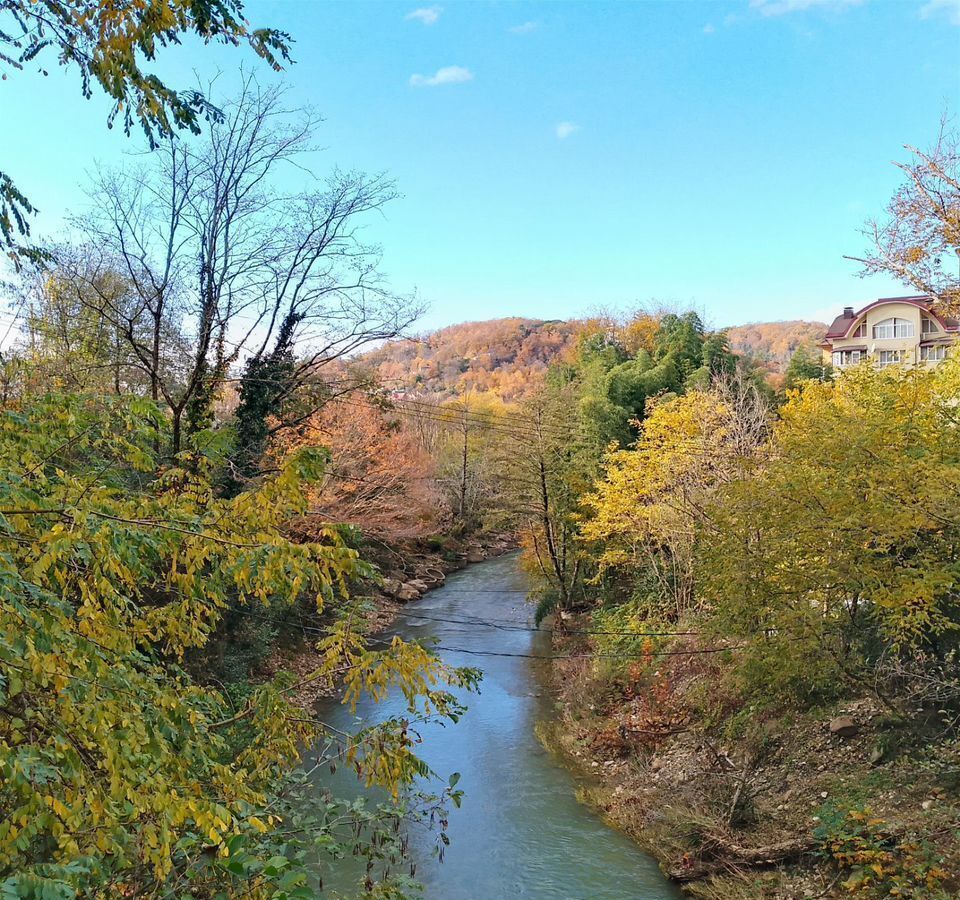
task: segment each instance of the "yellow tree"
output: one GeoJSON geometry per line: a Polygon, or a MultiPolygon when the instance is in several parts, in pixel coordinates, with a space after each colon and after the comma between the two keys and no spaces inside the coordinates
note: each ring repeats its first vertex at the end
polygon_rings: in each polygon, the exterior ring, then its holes
{"type": "Polygon", "coordinates": [[[444,437],[439,448],[438,481],[447,494],[449,505],[460,526],[467,529],[480,527],[488,510],[498,479],[493,450],[498,440],[504,433],[506,405],[496,395],[471,391],[444,404],[435,410],[428,410],[441,425],[444,437]]]}
{"type": "Polygon", "coordinates": [[[774,432],[768,460],[753,477],[728,484],[717,493],[708,511],[712,530],[700,548],[700,591],[713,609],[720,632],[741,635],[750,648],[743,673],[751,673],[756,690],[808,694],[837,690],[838,683],[851,678],[873,686],[875,677],[863,667],[885,649],[894,654],[918,648],[938,655],[951,647],[958,617],[955,601],[957,548],[960,542],[960,433],[957,429],[958,363],[951,361],[936,370],[875,370],[864,365],[829,383],[810,382],[784,405],[774,432]]]}
{"type": "MultiPolygon", "coordinates": [[[[274,896],[305,885],[296,850],[305,838],[340,846],[326,819],[305,820],[289,801],[303,748],[329,742],[333,761],[343,753],[366,779],[395,791],[426,771],[414,753],[415,735],[402,717],[345,737],[289,703],[293,679],[282,675],[237,699],[219,686],[194,681],[182,663],[186,655],[201,653],[226,614],[262,617],[265,607],[311,598],[319,611],[346,594],[351,579],[372,574],[332,525],[314,532],[308,542],[296,543],[286,537],[291,523],[306,512],[308,488],[324,472],[326,454],[310,447],[288,455],[278,473],[229,499],[216,496],[212,484],[214,458],[194,449],[162,464],[154,448],[155,421],[162,413],[148,400],[54,395],[0,415],[0,895],[29,897],[116,896],[274,896]]],[[[365,691],[378,698],[391,687],[403,692],[415,716],[455,716],[461,707],[444,686],[471,684],[473,674],[449,670],[422,647],[395,640],[388,646],[372,645],[346,616],[322,639],[314,678],[344,678],[348,703],[365,691]]],[[[354,809],[348,819],[362,830],[364,821],[354,809]]]]}
{"type": "Polygon", "coordinates": [[[584,521],[581,535],[596,547],[601,574],[614,568],[651,578],[657,586],[649,613],[677,620],[695,607],[695,549],[705,523],[705,506],[718,486],[743,474],[751,466],[764,439],[767,425],[767,409],[755,391],[740,380],[694,392],[655,405],[640,427],[639,438],[630,449],[611,451],[605,459],[603,475],[586,501],[593,514],[584,521]]]}

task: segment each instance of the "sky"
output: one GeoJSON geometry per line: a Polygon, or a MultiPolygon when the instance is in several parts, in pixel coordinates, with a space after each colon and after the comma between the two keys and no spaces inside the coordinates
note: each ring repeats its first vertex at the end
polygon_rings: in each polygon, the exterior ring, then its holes
{"type": "MultiPolygon", "coordinates": [[[[397,291],[416,290],[429,309],[418,328],[510,315],[555,319],[653,302],[695,307],[715,326],[796,318],[828,320],[842,307],[911,291],[889,279],[857,277],[858,266],[843,256],[863,252],[862,223],[881,212],[901,179],[891,161],[907,159],[903,144],[929,145],[945,109],[960,123],[960,0],[731,0],[727,2],[326,2],[246,0],[250,23],[277,27],[292,34],[294,64],[277,76],[246,50],[186,44],[163,54],[156,71],[177,87],[218,76],[218,88],[229,91],[244,64],[265,83],[283,81],[292,105],[308,105],[325,118],[308,166],[321,176],[334,166],[390,174],[403,195],[368,226],[368,237],[383,245],[383,267],[397,291]]],[[[35,234],[54,237],[69,215],[90,202],[81,186],[95,164],[115,165],[142,142],[106,125],[107,100],[82,98],[76,73],[57,69],[50,57],[51,74],[11,73],[0,84],[0,164],[39,209],[35,234]]]]}

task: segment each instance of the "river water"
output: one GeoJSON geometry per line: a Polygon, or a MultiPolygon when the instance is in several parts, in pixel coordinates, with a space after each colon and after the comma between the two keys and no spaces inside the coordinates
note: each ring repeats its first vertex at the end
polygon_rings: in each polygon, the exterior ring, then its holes
{"type": "MultiPolygon", "coordinates": [[[[532,630],[492,627],[488,623],[532,625],[532,609],[524,600],[525,581],[513,555],[480,563],[451,576],[445,584],[409,606],[390,631],[406,638],[438,638],[444,659],[452,664],[479,667],[485,672],[480,694],[468,696],[468,711],[457,725],[427,725],[420,754],[441,777],[458,770],[464,797],[461,809],[451,809],[448,832],[451,841],[441,864],[432,853],[437,839],[427,829],[411,828],[410,841],[417,874],[427,900],[498,900],[502,898],[542,898],[546,900],[659,900],[680,894],[662,875],[654,862],[624,835],[606,826],[588,807],[575,800],[579,779],[537,741],[535,724],[554,715],[545,685],[544,663],[527,657],[550,653],[549,636],[532,630]]],[[[392,697],[378,705],[365,700],[354,713],[333,701],[320,710],[323,719],[339,729],[355,731],[360,723],[405,713],[402,698],[392,697]]],[[[357,782],[342,769],[328,785],[339,796],[363,793],[357,782]]],[[[318,871],[328,885],[343,881],[345,861],[338,871],[318,871]]]]}

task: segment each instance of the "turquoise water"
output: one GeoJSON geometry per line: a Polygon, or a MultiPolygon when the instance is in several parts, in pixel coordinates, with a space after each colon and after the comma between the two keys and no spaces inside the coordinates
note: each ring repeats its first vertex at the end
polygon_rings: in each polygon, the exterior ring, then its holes
{"type": "MultiPolygon", "coordinates": [[[[544,663],[524,657],[550,652],[547,634],[463,623],[467,619],[531,625],[532,608],[524,602],[524,580],[512,555],[478,564],[450,577],[445,585],[409,606],[390,631],[406,637],[438,637],[445,657],[452,664],[481,667],[485,672],[480,695],[469,696],[469,710],[457,725],[425,727],[421,754],[434,771],[444,776],[458,770],[465,795],[461,809],[451,809],[448,833],[451,841],[441,864],[432,853],[437,839],[426,829],[411,827],[409,838],[417,876],[429,900],[498,900],[504,898],[655,900],[680,896],[651,859],[624,835],[608,827],[592,810],[576,801],[577,777],[541,746],[534,733],[535,723],[552,715],[551,701],[543,689],[544,663]],[[491,652],[520,656],[487,656],[491,652]]],[[[355,716],[341,704],[331,703],[320,709],[323,720],[343,730],[356,730],[358,722],[403,712],[403,701],[391,697],[383,704],[362,703],[355,716]]],[[[324,781],[338,795],[363,792],[352,776],[342,771],[324,781]]],[[[319,872],[327,885],[343,886],[351,861],[324,865],[319,872]]]]}

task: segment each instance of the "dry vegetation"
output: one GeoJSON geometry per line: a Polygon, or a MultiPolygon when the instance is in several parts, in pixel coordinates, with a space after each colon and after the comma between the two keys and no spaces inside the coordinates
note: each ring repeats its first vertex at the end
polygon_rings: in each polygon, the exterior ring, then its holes
{"type": "MultiPolygon", "coordinates": [[[[447,398],[473,391],[494,393],[506,401],[515,401],[530,395],[537,387],[552,361],[573,346],[577,337],[589,324],[586,320],[544,321],[520,318],[504,318],[453,325],[421,337],[392,341],[364,356],[364,362],[372,367],[385,386],[398,391],[416,391],[447,398]]],[[[769,375],[779,375],[784,371],[794,351],[801,346],[813,348],[827,330],[823,322],[792,321],[746,324],[726,329],[731,351],[752,359],[769,375]]]]}

